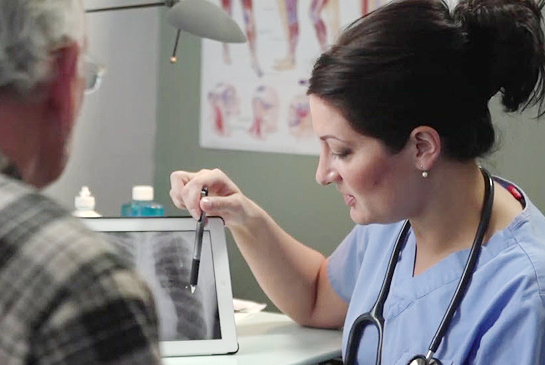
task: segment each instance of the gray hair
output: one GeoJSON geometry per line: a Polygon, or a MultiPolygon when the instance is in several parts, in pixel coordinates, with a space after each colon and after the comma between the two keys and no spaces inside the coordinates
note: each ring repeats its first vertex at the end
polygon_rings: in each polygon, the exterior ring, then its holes
{"type": "Polygon", "coordinates": [[[81,0],[0,0],[0,89],[12,88],[22,95],[30,94],[36,85],[47,80],[50,73],[50,52],[70,41],[75,41],[82,45],[85,37],[85,19],[81,0]]]}

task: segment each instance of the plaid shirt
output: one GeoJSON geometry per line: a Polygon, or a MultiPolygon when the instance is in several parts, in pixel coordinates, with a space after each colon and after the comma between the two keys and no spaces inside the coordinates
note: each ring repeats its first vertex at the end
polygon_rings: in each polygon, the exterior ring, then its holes
{"type": "Polygon", "coordinates": [[[114,248],[84,227],[82,223],[52,201],[16,180],[0,175],[0,365],[34,364],[38,365],[61,364],[104,364],[151,365],[160,363],[156,314],[150,291],[118,257],[114,248]]]}

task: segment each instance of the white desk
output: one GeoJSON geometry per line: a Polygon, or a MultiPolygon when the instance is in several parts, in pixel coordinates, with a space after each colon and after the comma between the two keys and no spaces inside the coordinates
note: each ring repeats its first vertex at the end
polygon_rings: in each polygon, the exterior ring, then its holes
{"type": "Polygon", "coordinates": [[[316,329],[299,326],[285,315],[265,312],[261,312],[249,318],[244,319],[237,323],[237,331],[239,346],[239,351],[233,355],[163,358],[164,365],[203,365],[207,364],[222,365],[277,365],[314,364],[340,356],[341,352],[341,331],[316,329]]]}

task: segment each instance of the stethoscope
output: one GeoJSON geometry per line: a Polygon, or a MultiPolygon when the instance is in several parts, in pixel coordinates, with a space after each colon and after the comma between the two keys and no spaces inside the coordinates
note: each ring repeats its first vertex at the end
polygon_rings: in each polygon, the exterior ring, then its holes
{"type": "MultiPolygon", "coordinates": [[[[465,294],[472,276],[480,251],[483,239],[489,224],[494,197],[494,185],[491,176],[485,169],[481,168],[485,183],[485,190],[483,207],[481,213],[480,220],[470,253],[460,280],[446,312],[430,344],[426,355],[416,355],[410,360],[408,365],[441,365],[440,361],[433,357],[447,331],[452,318],[465,294]]],[[[401,250],[405,243],[409,234],[410,224],[407,220],[399,234],[387,268],[386,274],[377,299],[370,312],[360,315],[355,321],[350,331],[347,346],[347,350],[345,358],[345,365],[355,365],[362,334],[366,327],[373,326],[377,329],[378,335],[377,354],[375,365],[381,365],[381,360],[384,325],[383,309],[389,292],[392,279],[401,250]]]]}

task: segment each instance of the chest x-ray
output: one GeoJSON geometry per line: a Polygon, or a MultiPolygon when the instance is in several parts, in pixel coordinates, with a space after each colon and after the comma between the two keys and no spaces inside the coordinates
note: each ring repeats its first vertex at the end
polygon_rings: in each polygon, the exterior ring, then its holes
{"type": "Polygon", "coordinates": [[[153,293],[159,319],[160,341],[217,339],[221,338],[218,313],[216,286],[213,269],[210,232],[204,231],[198,285],[195,293],[190,293],[189,282],[195,231],[175,231],[171,232],[149,231],[147,232],[107,232],[110,241],[116,245],[125,259],[131,264],[147,283],[153,293]]]}

